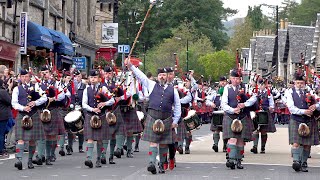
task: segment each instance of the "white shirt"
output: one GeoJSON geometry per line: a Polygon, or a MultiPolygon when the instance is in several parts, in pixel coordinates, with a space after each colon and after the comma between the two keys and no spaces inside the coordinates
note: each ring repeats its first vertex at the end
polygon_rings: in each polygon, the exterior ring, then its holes
{"type": "MultiPolygon", "coordinates": [[[[132,71],[140,81],[141,82],[143,86],[145,86],[150,93],[150,95],[153,90],[156,84],[156,82],[148,79],[146,75],[141,71],[139,69],[132,65],[130,68],[132,71]]],[[[174,124],[178,124],[179,120],[181,116],[181,107],[179,95],[176,89],[174,89],[174,93],[173,116],[173,122],[174,124]]],[[[164,88],[165,90],[168,86],[166,83],[164,86],[164,88]]]]}

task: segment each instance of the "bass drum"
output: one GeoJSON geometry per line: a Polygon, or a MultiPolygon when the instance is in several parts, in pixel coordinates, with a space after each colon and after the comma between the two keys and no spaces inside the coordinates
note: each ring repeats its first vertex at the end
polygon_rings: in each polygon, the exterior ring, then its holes
{"type": "Polygon", "coordinates": [[[191,132],[191,131],[195,130],[200,129],[201,124],[200,119],[197,115],[195,110],[191,110],[187,113],[189,114],[184,118],[183,119],[184,122],[186,126],[187,131],[191,132]]]}
{"type": "Polygon", "coordinates": [[[74,110],[74,111],[69,112],[65,117],[64,119],[66,124],[66,128],[70,130],[70,131],[74,133],[83,131],[84,120],[82,114],[82,112],[78,110],[74,110]]]}

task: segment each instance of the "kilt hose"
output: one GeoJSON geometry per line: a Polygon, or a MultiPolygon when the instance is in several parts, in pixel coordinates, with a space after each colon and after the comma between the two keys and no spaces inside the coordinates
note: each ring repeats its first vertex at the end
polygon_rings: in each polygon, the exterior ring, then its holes
{"type": "Polygon", "coordinates": [[[235,119],[239,116],[237,115],[231,115],[225,114],[223,120],[223,139],[237,138],[241,138],[242,139],[246,142],[250,142],[252,139],[252,133],[254,129],[253,123],[251,119],[247,116],[246,116],[243,118],[241,120],[243,126],[243,130],[239,133],[234,133],[231,129],[231,125],[234,119],[235,119]],[[230,116],[232,117],[229,117],[230,116]]]}
{"type": "Polygon", "coordinates": [[[133,108],[127,106],[125,107],[120,107],[120,109],[126,108],[125,109],[127,110],[123,111],[122,109],[121,114],[124,121],[125,128],[127,133],[132,133],[134,134],[141,133],[143,130],[141,123],[137,115],[136,110],[137,109],[133,108]]]}
{"type": "MultiPolygon", "coordinates": [[[[275,124],[272,117],[273,117],[271,113],[269,111],[268,113],[268,124],[266,125],[256,125],[261,127],[258,128],[260,129],[258,130],[266,132],[268,133],[272,133],[276,132],[276,129],[275,124]]],[[[256,123],[255,121],[254,123],[256,123]]]]}
{"type": "Polygon", "coordinates": [[[319,143],[319,132],[317,123],[315,119],[311,119],[310,123],[305,123],[309,126],[310,130],[310,135],[306,137],[303,137],[298,134],[298,130],[300,123],[292,119],[290,119],[289,124],[289,144],[298,143],[296,144],[303,145],[318,145],[319,143]]]}
{"type": "Polygon", "coordinates": [[[124,121],[122,117],[122,115],[119,107],[117,107],[113,112],[116,117],[116,124],[112,125],[109,125],[109,129],[110,133],[111,136],[118,135],[126,135],[126,131],[124,121]]]}
{"type": "Polygon", "coordinates": [[[159,144],[172,144],[173,142],[173,136],[172,138],[173,133],[171,128],[172,124],[173,121],[171,116],[172,114],[171,112],[167,112],[163,113],[160,111],[149,109],[145,124],[145,126],[142,137],[142,140],[159,144]],[[164,120],[163,121],[165,128],[164,132],[161,134],[155,134],[152,129],[154,122],[158,119],[164,120]]]}
{"type": "Polygon", "coordinates": [[[16,123],[14,127],[15,129],[15,139],[18,140],[28,141],[33,140],[43,140],[45,139],[45,135],[43,127],[43,124],[40,119],[39,115],[39,111],[38,110],[35,114],[31,115],[33,125],[32,129],[28,130],[23,129],[22,126],[22,119],[25,114],[26,113],[23,113],[19,112],[17,117],[16,119],[16,123]]]}
{"type": "Polygon", "coordinates": [[[49,109],[51,114],[51,121],[43,124],[44,131],[46,136],[49,135],[61,135],[65,134],[65,132],[64,117],[62,117],[62,112],[61,108],[58,107],[56,108],[49,109]]]}
{"type": "Polygon", "coordinates": [[[101,127],[97,129],[92,128],[90,124],[91,117],[96,114],[89,112],[85,112],[84,131],[84,136],[85,140],[91,139],[95,141],[109,140],[111,139],[111,135],[109,126],[106,120],[106,116],[105,113],[102,113],[98,115],[100,117],[101,121],[101,127]]]}

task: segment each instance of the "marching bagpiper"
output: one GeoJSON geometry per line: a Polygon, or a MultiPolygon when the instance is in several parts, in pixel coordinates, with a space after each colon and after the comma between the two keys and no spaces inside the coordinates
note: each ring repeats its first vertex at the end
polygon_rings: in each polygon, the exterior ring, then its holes
{"type": "Polygon", "coordinates": [[[90,168],[94,167],[92,162],[94,145],[93,142],[97,140],[97,154],[96,167],[99,168],[101,167],[101,159],[102,153],[105,153],[106,149],[102,147],[108,147],[108,142],[111,138],[111,136],[108,122],[106,117],[108,112],[108,108],[110,108],[115,102],[113,97],[108,97],[108,92],[107,88],[101,85],[99,81],[99,74],[98,70],[91,70],[89,76],[89,83],[83,93],[82,106],[85,111],[84,136],[87,141],[87,146],[86,151],[87,155],[86,158],[85,165],[90,168]]]}
{"type": "Polygon", "coordinates": [[[229,157],[226,164],[227,168],[235,169],[235,165],[239,169],[243,169],[241,162],[243,155],[245,142],[251,141],[252,137],[253,125],[252,121],[249,117],[249,110],[246,108],[251,106],[255,103],[257,99],[255,95],[251,96],[250,99],[245,95],[245,92],[240,85],[241,83],[241,72],[237,69],[233,69],[230,73],[231,84],[227,85],[224,90],[221,100],[221,107],[225,113],[223,121],[223,138],[228,139],[227,150],[229,157]]]}
{"type": "Polygon", "coordinates": [[[286,91],[287,105],[291,114],[289,125],[289,142],[292,146],[291,150],[293,161],[292,168],[296,171],[308,172],[308,166],[307,162],[309,155],[310,157],[311,146],[319,144],[319,132],[315,118],[315,113],[319,113],[320,108],[319,103],[310,95],[306,94],[305,87],[305,78],[303,72],[296,72],[294,76],[295,79],[293,88],[286,91]]]}
{"type": "Polygon", "coordinates": [[[22,69],[20,72],[20,80],[21,84],[14,88],[12,95],[12,104],[13,108],[19,111],[19,113],[16,122],[15,129],[16,139],[18,142],[16,146],[16,157],[18,161],[14,165],[17,169],[22,170],[22,161],[24,149],[24,142],[29,140],[29,147],[28,168],[33,169],[34,167],[32,161],[33,156],[35,152],[36,146],[35,141],[44,139],[45,136],[42,123],[39,117],[40,106],[47,101],[47,97],[42,91],[38,84],[30,83],[30,75],[27,71],[22,69]]]}
{"type": "Polygon", "coordinates": [[[149,162],[147,170],[153,174],[156,174],[157,172],[155,165],[156,161],[156,157],[158,153],[158,143],[159,145],[159,154],[160,158],[159,169],[159,173],[165,173],[163,166],[165,161],[168,150],[168,144],[173,144],[172,132],[172,128],[176,128],[178,124],[181,114],[181,107],[178,93],[173,86],[166,84],[167,78],[167,73],[165,68],[161,69],[158,69],[158,82],[155,82],[148,79],[145,74],[131,64],[130,59],[126,59],[125,64],[127,64],[136,76],[141,82],[143,86],[147,87],[148,91],[151,92],[149,98],[148,114],[146,119],[145,128],[143,134],[142,140],[148,141],[150,142],[149,149],[149,162]],[[172,107],[174,107],[173,110],[173,118],[172,115],[172,107]]]}

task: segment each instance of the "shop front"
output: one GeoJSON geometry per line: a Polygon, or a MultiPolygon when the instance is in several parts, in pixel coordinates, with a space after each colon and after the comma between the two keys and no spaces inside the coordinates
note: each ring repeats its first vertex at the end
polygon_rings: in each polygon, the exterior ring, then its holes
{"type": "Polygon", "coordinates": [[[14,68],[19,52],[20,46],[17,45],[6,41],[0,40],[0,65],[5,65],[5,66],[10,68],[10,69],[14,70],[14,68]]]}

